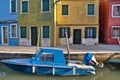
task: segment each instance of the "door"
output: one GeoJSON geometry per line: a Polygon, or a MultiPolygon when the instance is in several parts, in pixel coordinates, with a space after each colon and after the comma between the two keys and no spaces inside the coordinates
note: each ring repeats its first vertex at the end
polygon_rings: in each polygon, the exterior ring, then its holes
{"type": "Polygon", "coordinates": [[[37,40],[38,32],[37,34],[38,30],[37,32],[37,27],[31,27],[31,45],[37,45],[37,40]]]}
{"type": "Polygon", "coordinates": [[[3,27],[3,31],[2,29],[3,33],[2,32],[3,39],[3,44],[8,44],[8,27],[3,27]]]}
{"type": "Polygon", "coordinates": [[[81,29],[74,29],[74,33],[73,40],[73,44],[81,44],[81,29]]]}

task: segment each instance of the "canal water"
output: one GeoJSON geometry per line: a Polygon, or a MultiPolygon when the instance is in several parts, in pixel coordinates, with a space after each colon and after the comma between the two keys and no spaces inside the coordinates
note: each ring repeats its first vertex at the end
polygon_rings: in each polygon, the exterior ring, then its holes
{"type": "Polygon", "coordinates": [[[102,69],[97,69],[96,74],[94,75],[90,75],[84,76],[86,75],[82,76],[54,76],[40,75],[36,75],[20,72],[14,71],[8,68],[2,64],[0,64],[0,80],[120,80],[120,69],[116,70],[118,69],[115,69],[111,68],[113,69],[106,67],[105,67],[102,69]]]}

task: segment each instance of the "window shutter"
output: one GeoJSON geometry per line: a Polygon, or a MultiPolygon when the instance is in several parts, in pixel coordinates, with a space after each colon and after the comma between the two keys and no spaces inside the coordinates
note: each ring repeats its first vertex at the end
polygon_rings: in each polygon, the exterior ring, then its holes
{"type": "Polygon", "coordinates": [[[16,0],[12,0],[11,3],[11,10],[12,8],[11,12],[16,12],[16,0]]]}
{"type": "Polygon", "coordinates": [[[43,11],[49,11],[49,0],[43,0],[43,11]]]}
{"type": "Polygon", "coordinates": [[[22,13],[27,13],[28,11],[28,1],[23,1],[22,4],[22,13]]]}
{"type": "Polygon", "coordinates": [[[87,30],[88,28],[86,26],[85,31],[85,38],[87,38],[87,30]]]}
{"type": "Polygon", "coordinates": [[[93,30],[93,38],[96,38],[96,27],[94,27],[93,30]]]}
{"type": "Polygon", "coordinates": [[[94,4],[88,4],[88,15],[94,15],[94,4]]]}
{"type": "Polygon", "coordinates": [[[62,15],[68,15],[68,5],[62,5],[62,15]]]}
{"type": "Polygon", "coordinates": [[[21,38],[26,38],[27,37],[26,32],[26,26],[21,26],[20,29],[21,34],[21,38]]]}
{"type": "Polygon", "coordinates": [[[62,38],[62,28],[59,28],[59,38],[62,38]]]}
{"type": "Polygon", "coordinates": [[[43,26],[43,38],[49,38],[49,26],[43,26]]]}
{"type": "Polygon", "coordinates": [[[68,38],[70,38],[70,28],[67,28],[68,38]]]}

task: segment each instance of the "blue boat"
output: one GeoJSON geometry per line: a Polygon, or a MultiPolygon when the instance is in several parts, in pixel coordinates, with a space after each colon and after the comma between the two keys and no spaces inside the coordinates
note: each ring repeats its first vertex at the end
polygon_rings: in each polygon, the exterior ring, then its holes
{"type": "MultiPolygon", "coordinates": [[[[44,75],[42,74],[49,75],[86,75],[95,74],[95,68],[92,66],[87,64],[92,61],[94,61],[90,59],[92,59],[92,56],[85,55],[85,62],[79,62],[65,60],[64,53],[63,55],[63,50],[58,48],[40,48],[37,53],[36,53],[34,57],[28,58],[13,59],[9,59],[1,60],[0,62],[1,62],[7,66],[8,67],[14,70],[20,71],[33,74],[40,74],[44,75]]],[[[95,60],[94,63],[96,63],[95,60]]]]}

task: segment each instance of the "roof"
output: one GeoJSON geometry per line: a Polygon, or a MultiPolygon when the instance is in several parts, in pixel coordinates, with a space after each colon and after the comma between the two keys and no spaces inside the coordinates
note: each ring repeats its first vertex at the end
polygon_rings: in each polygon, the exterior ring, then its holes
{"type": "MultiPolygon", "coordinates": [[[[65,65],[66,63],[66,61],[64,57],[63,50],[59,48],[43,47],[39,49],[37,53],[35,59],[37,63],[38,61],[41,65],[41,63],[45,64],[49,64],[60,65],[65,65]],[[50,61],[47,61],[40,60],[40,57],[43,55],[41,54],[53,54],[53,61],[48,62],[50,61]]],[[[46,58],[47,58],[47,57],[46,56],[46,58]]]]}

